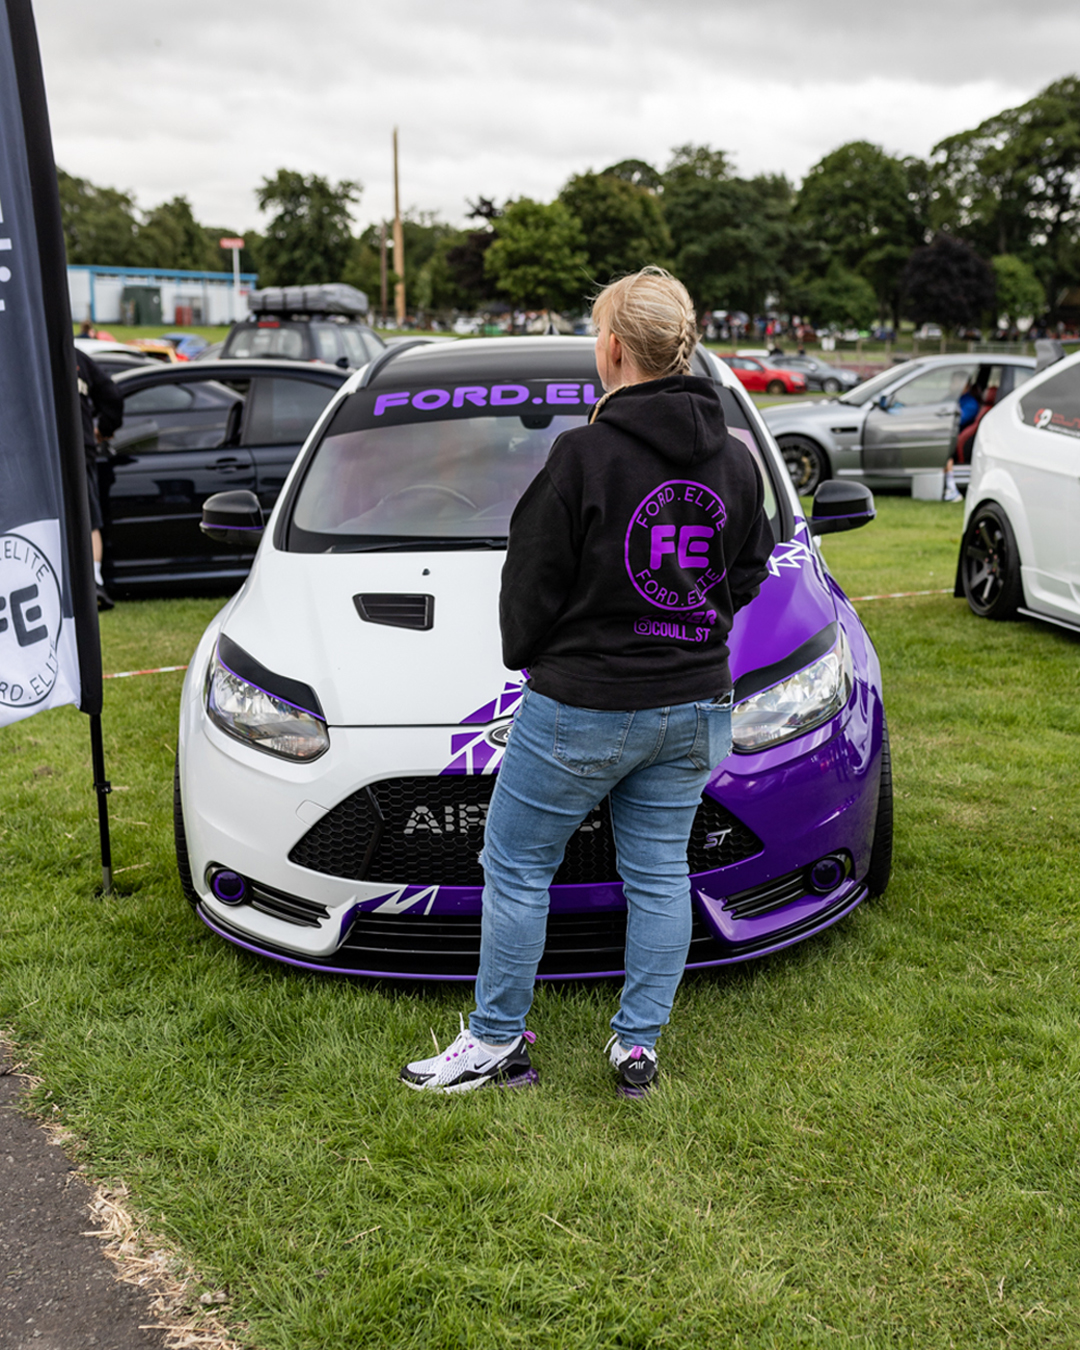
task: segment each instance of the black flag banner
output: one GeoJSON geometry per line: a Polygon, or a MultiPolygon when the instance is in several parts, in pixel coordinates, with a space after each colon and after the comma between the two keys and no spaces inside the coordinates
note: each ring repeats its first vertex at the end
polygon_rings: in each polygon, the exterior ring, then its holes
{"type": "Polygon", "coordinates": [[[84,459],[60,210],[37,38],[29,0],[0,0],[0,727],[50,707],[73,703],[96,719],[102,709],[101,661],[90,547],[84,459]]]}

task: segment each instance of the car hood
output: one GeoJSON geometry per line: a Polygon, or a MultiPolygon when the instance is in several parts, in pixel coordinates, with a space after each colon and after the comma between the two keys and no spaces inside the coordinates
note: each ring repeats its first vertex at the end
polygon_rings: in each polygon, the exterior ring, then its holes
{"type": "Polygon", "coordinates": [[[770,430],[776,435],[777,429],[800,428],[808,426],[824,426],[830,428],[834,426],[860,424],[865,414],[867,405],[862,406],[846,404],[835,398],[821,400],[803,400],[795,403],[772,406],[762,410],[762,415],[770,430]],[[843,421],[837,421],[838,415],[843,421]]]}
{"type": "MultiPolygon", "coordinates": [[[[522,673],[504,668],[497,620],[499,587],[504,553],[491,551],[363,554],[285,554],[268,547],[261,550],[246,585],[227,612],[221,630],[265,668],[313,688],[330,726],[450,725],[494,720],[513,703],[509,693],[520,688],[522,673]],[[362,620],[354,596],[406,594],[433,596],[433,626],[425,632],[362,620]]],[[[795,539],[776,546],[759,597],[737,615],[729,643],[733,678],[779,666],[798,648],[837,617],[820,560],[806,541],[805,526],[800,520],[795,539]]]]}

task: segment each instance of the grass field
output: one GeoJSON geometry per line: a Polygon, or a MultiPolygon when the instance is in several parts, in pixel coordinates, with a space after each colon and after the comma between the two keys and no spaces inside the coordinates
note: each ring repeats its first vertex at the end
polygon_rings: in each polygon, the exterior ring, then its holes
{"type": "MultiPolygon", "coordinates": [[[[464,990],[319,979],[256,960],[210,936],[189,914],[172,867],[170,809],[179,673],[108,682],[104,720],[119,893],[100,900],[86,720],[67,709],[0,731],[0,1018],[41,1080],[35,1106],[73,1131],[90,1173],[127,1182],[135,1209],[230,1300],[223,1311],[242,1343],[265,1350],[382,1347],[685,1350],[698,1347],[1075,1347],[1080,1341],[1076,1099],[1080,1079],[1076,755],[1080,682],[1076,640],[1042,625],[981,623],[949,595],[860,604],[883,663],[897,796],[897,847],[891,888],[824,935],[767,960],[687,978],[661,1048],[663,1088],[643,1103],[616,1100],[601,1051],[616,991],[611,983],[541,987],[532,1018],[543,1085],[533,1093],[436,1098],[405,1092],[395,1080],[399,1064],[455,1032],[464,990]]],[[[961,510],[886,496],[874,525],[827,541],[829,564],[853,596],[951,586],[961,510]]],[[[145,601],[101,616],[107,671],[182,663],[217,601],[145,601]]]]}

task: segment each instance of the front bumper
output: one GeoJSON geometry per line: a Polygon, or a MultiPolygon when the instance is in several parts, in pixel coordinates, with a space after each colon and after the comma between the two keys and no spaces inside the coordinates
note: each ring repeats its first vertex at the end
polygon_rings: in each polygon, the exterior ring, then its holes
{"type": "MultiPolygon", "coordinates": [[[[304,848],[313,839],[332,836],[339,805],[389,782],[433,785],[445,793],[438,800],[425,793],[423,815],[458,831],[483,829],[475,803],[499,762],[490,736],[507,718],[469,728],[462,752],[463,727],[331,728],[331,751],[310,765],[287,763],[233,741],[206,720],[199,697],[186,697],[182,711],[181,780],[185,828],[199,915],[214,931],[241,947],[292,965],[329,972],[422,979],[472,979],[477,969],[482,891],[478,867],[443,885],[429,849],[424,875],[369,867],[363,879],[335,873],[337,853],[304,848]],[[241,903],[225,903],[207,881],[216,866],[244,877],[247,889],[241,903]],[[472,794],[443,815],[458,790],[472,794]]],[[[706,790],[712,814],[697,831],[690,852],[694,928],[688,967],[738,962],[792,944],[834,923],[863,900],[877,807],[882,717],[876,686],[859,681],[844,713],[817,731],[761,754],[728,756],[706,790]],[[733,817],[743,831],[724,866],[709,867],[710,827],[733,817]],[[842,861],[837,884],[824,892],[810,885],[810,868],[824,857],[842,861]]],[[[621,975],[626,921],[625,899],[610,860],[599,864],[593,851],[564,884],[554,884],[542,979],[621,975]]]]}

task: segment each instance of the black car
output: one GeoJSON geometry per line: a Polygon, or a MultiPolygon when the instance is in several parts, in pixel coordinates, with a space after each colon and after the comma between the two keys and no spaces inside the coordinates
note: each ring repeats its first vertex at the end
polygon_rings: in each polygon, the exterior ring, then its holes
{"type": "Polygon", "coordinates": [[[770,364],[776,367],[802,373],[806,378],[808,390],[835,394],[852,388],[860,382],[862,377],[855,372],[839,367],[832,366],[812,356],[798,354],[770,356],[770,364]]]}
{"type": "Polygon", "coordinates": [[[97,463],[105,527],[104,579],[110,592],[123,595],[215,589],[240,582],[249,569],[255,552],[239,552],[213,544],[199,529],[203,501],[215,492],[243,487],[255,492],[265,513],[272,508],[301,445],[348,372],[335,366],[287,361],[237,360],[149,366],[118,374],[114,380],[124,399],[124,422],[97,463]]]}
{"type": "Polygon", "coordinates": [[[379,355],[387,344],[359,318],[368,311],[366,295],[344,284],[267,288],[252,292],[249,298],[251,317],[233,325],[226,339],[220,356],[231,359],[274,358],[302,361],[317,361],[357,370],[379,355]]]}

